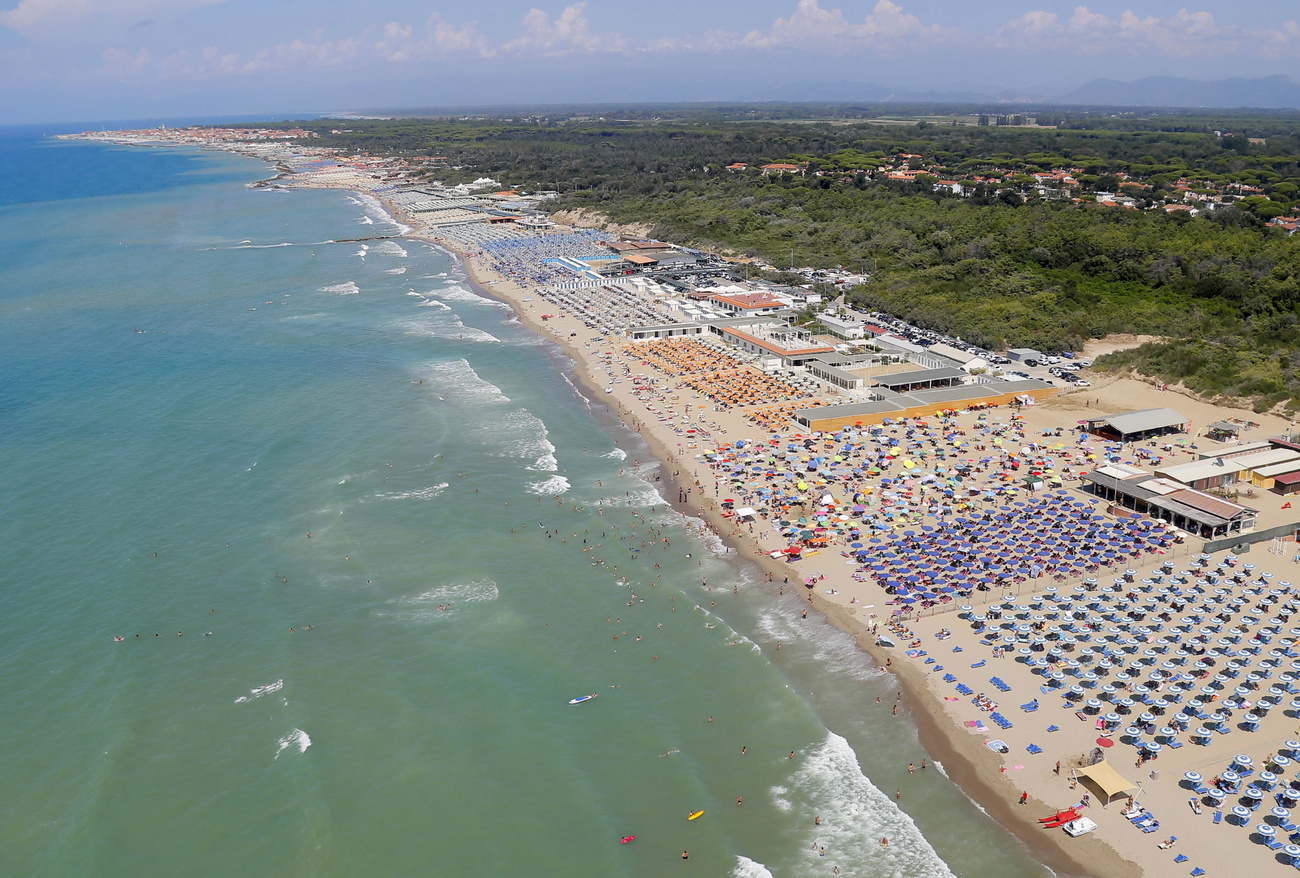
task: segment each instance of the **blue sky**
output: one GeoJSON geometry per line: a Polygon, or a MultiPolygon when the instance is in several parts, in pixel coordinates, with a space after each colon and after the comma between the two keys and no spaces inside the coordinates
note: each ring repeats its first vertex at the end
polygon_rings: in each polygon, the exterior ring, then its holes
{"type": "Polygon", "coordinates": [[[875,83],[896,89],[1060,94],[1097,77],[1134,79],[1149,75],[1175,75],[1206,79],[1291,73],[1300,54],[1300,5],[1292,0],[1094,0],[1085,4],[1050,0],[658,0],[654,3],[491,0],[456,5],[442,0],[388,0],[375,4],[341,0],[0,0],[0,123],[231,113],[335,111],[382,107],[631,100],[738,100],[788,97],[808,82],[875,83]]]}

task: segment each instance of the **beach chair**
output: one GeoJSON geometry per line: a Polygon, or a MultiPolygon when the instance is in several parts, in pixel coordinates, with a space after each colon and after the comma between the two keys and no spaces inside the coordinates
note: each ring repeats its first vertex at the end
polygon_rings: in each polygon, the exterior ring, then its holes
{"type": "Polygon", "coordinates": [[[1188,856],[1180,854],[1175,857],[1174,863],[1182,863],[1188,861],[1188,856]]]}
{"type": "Polygon", "coordinates": [[[954,653],[959,653],[963,651],[963,648],[959,646],[955,646],[952,651],[954,653]]]}
{"type": "Polygon", "coordinates": [[[986,660],[981,660],[971,665],[972,668],[983,668],[986,664],[986,660]]]}
{"type": "Polygon", "coordinates": [[[1046,731],[1050,733],[1052,732],[1059,731],[1059,726],[1053,725],[1049,725],[1046,730],[1046,731]]]}
{"type": "Polygon", "coordinates": [[[1160,824],[1158,820],[1154,820],[1150,823],[1140,825],[1139,827],[1143,832],[1147,834],[1159,831],[1160,827],[1160,824]]]}
{"type": "Polygon", "coordinates": [[[1216,809],[1214,813],[1212,822],[1216,825],[1221,824],[1223,815],[1221,810],[1216,809]]]}
{"type": "Polygon", "coordinates": [[[1042,748],[1036,744],[1030,743],[1027,748],[1028,752],[1035,755],[1040,754],[1043,752],[1042,748]]]}
{"type": "Polygon", "coordinates": [[[1198,868],[1194,868],[1190,874],[1193,876],[1200,876],[1205,874],[1205,870],[1201,868],[1197,867],[1198,868]]]}
{"type": "Polygon", "coordinates": [[[1037,700],[1021,705],[1022,711],[1027,712],[1032,712],[1036,711],[1039,707],[1037,700]]]}
{"type": "Polygon", "coordinates": [[[1297,829],[1297,824],[1292,821],[1289,821],[1285,823],[1279,824],[1279,828],[1288,833],[1294,833],[1297,829]]]}
{"type": "Polygon", "coordinates": [[[949,673],[944,675],[944,682],[951,683],[956,682],[956,678],[953,674],[949,673]]]}
{"type": "Polygon", "coordinates": [[[1209,790],[1210,789],[1203,784],[1193,787],[1193,791],[1197,794],[1202,796],[1208,794],[1209,790]]]}
{"type": "Polygon", "coordinates": [[[1284,843],[1274,838],[1275,839],[1265,839],[1264,844],[1270,849],[1276,851],[1284,847],[1284,843]]]}
{"type": "Polygon", "coordinates": [[[1168,747],[1171,749],[1176,749],[1180,748],[1185,745],[1180,741],[1175,738],[1169,740],[1166,745],[1168,747]]]}

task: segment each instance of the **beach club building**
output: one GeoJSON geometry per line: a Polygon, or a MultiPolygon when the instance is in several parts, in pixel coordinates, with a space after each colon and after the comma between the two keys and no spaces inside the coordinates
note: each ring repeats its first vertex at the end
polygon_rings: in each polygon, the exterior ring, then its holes
{"type": "Polygon", "coordinates": [[[1160,477],[1126,464],[1108,464],[1083,475],[1084,489],[1118,507],[1164,521],[1181,530],[1206,539],[1221,538],[1254,530],[1258,514],[1257,510],[1200,491],[1172,479],[1160,477]]]}
{"type": "Polygon", "coordinates": [[[1188,422],[1186,418],[1175,411],[1167,408],[1155,408],[1101,416],[1086,420],[1087,432],[1112,441],[1130,442],[1163,435],[1185,432],[1188,422]]]}
{"type": "MultiPolygon", "coordinates": [[[[868,390],[873,398],[865,402],[807,408],[793,413],[793,420],[810,431],[831,432],[853,426],[872,426],[908,418],[931,417],[938,411],[967,409],[1005,405],[1028,405],[1039,399],[1054,396],[1059,390],[1055,387],[1038,380],[1005,381],[1001,380],[983,380],[965,384],[949,384],[900,392],[878,383],[868,390]]],[[[891,379],[920,373],[912,372],[886,376],[891,379]]]]}
{"type": "Polygon", "coordinates": [[[764,358],[780,358],[783,366],[801,366],[823,355],[835,353],[835,347],[817,342],[809,332],[792,327],[781,321],[762,318],[736,318],[708,322],[709,329],[729,344],[748,353],[764,358]]]}

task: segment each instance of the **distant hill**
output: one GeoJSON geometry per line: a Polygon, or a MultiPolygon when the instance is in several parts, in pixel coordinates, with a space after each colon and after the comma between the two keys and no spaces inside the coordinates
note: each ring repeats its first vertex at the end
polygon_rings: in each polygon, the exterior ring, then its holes
{"type": "Polygon", "coordinates": [[[1300,108],[1300,85],[1285,74],[1256,79],[1234,78],[1211,81],[1200,81],[1187,78],[1155,76],[1128,82],[1106,79],[1094,80],[1060,97],[1063,103],[1105,106],[1196,107],[1231,108],[1245,107],[1277,109],[1300,108]]]}

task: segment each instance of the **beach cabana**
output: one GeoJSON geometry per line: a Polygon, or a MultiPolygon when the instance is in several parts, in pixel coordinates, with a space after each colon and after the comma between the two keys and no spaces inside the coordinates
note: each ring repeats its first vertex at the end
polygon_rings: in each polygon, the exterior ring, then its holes
{"type": "Polygon", "coordinates": [[[1103,760],[1093,765],[1077,769],[1077,776],[1091,787],[1096,790],[1103,799],[1105,803],[1109,803],[1115,797],[1137,789],[1138,785],[1126,779],[1107,762],[1103,760]]]}

